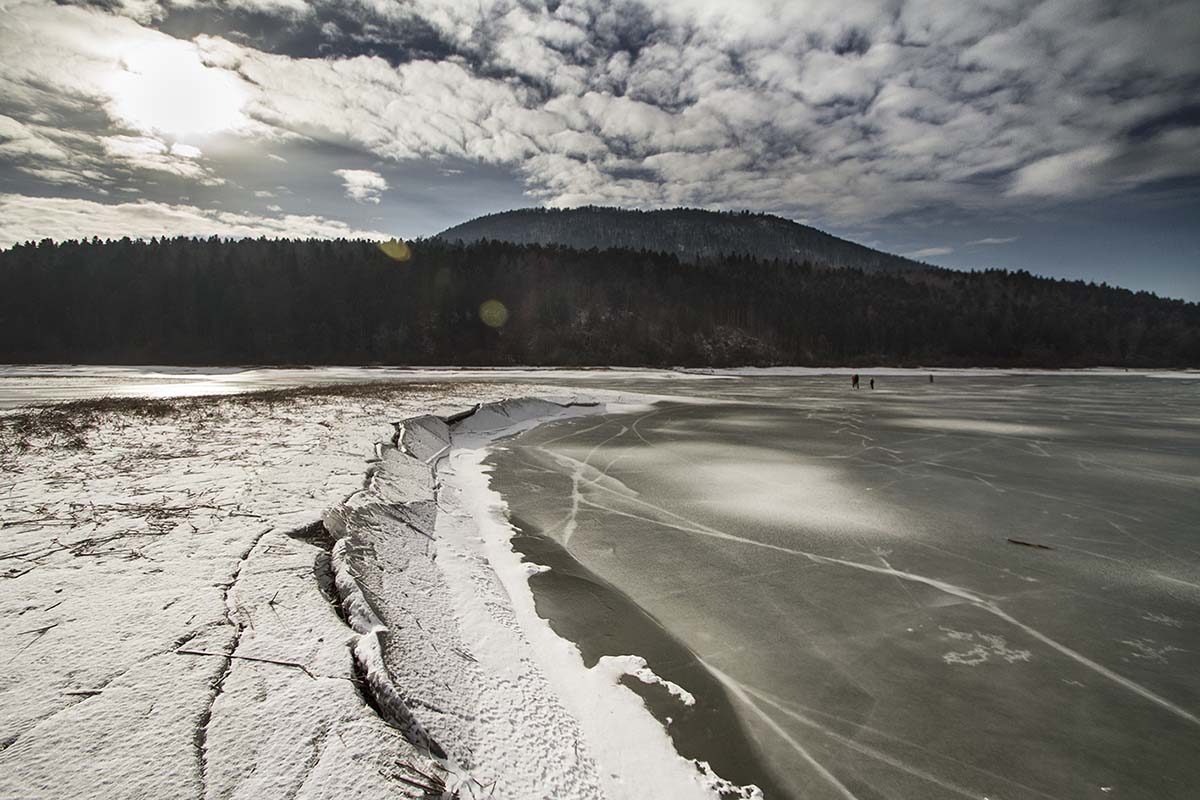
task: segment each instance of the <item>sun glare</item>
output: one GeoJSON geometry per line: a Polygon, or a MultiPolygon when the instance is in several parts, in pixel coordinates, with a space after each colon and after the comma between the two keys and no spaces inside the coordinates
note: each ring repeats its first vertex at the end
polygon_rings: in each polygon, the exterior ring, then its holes
{"type": "Polygon", "coordinates": [[[124,57],[122,71],[115,76],[111,86],[113,99],[110,108],[118,117],[142,131],[160,133],[182,138],[206,135],[239,127],[246,120],[241,111],[247,96],[238,78],[223,70],[203,65],[194,46],[183,43],[157,43],[136,49],[124,57]]]}

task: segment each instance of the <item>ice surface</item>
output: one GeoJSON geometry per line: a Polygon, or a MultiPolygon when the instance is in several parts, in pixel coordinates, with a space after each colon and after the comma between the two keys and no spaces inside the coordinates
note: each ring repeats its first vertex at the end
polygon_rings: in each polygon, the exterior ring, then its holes
{"type": "MultiPolygon", "coordinates": [[[[679,756],[674,748],[699,741],[695,720],[722,720],[709,739],[730,750],[753,743],[770,780],[807,797],[1075,797],[1106,790],[1123,797],[1189,797],[1200,779],[1194,756],[1199,700],[1200,550],[1194,535],[1200,480],[1196,383],[1120,375],[968,374],[876,373],[879,389],[850,393],[844,375],[555,371],[429,373],[390,400],[328,397],[246,406],[219,402],[160,420],[115,416],[87,434],[83,448],[5,449],[0,485],[0,797],[377,797],[401,795],[421,773],[438,774],[465,796],[582,798],[756,796],[750,778],[679,756]],[[537,586],[567,588],[561,565],[573,556],[608,587],[592,596],[592,613],[617,597],[643,617],[637,644],[591,642],[561,639],[537,586]],[[524,538],[539,536],[570,554],[525,561],[510,546],[517,521],[524,538]],[[543,399],[489,406],[450,422],[428,413],[525,394],[543,399]],[[554,400],[602,400],[609,408],[575,408],[567,420],[554,400]]],[[[25,377],[24,397],[110,391],[127,376],[72,371],[64,378],[25,377]]],[[[256,388],[258,378],[227,372],[196,379],[256,388]]],[[[352,380],[363,371],[302,371],[325,383],[352,380]]],[[[175,388],[188,372],[138,376],[175,388]]],[[[261,386],[294,379],[272,370],[261,386]]]]}
{"type": "MultiPolygon", "coordinates": [[[[503,777],[511,797],[544,796],[549,777],[558,788],[553,797],[670,798],[714,798],[721,779],[675,752],[665,730],[645,710],[642,700],[617,682],[632,670],[642,680],[660,682],[642,663],[620,658],[588,670],[574,645],[558,636],[536,612],[527,581],[530,573],[510,545],[512,530],[504,516],[501,501],[488,487],[487,476],[478,468],[492,439],[514,434],[543,422],[551,409],[546,403],[521,401],[486,410],[454,426],[451,456],[438,472],[444,486],[438,500],[445,512],[438,517],[439,560],[450,586],[457,590],[453,602],[475,657],[486,667],[481,681],[487,691],[479,700],[487,706],[499,700],[506,709],[523,708],[529,713],[508,735],[520,743],[534,737],[529,746],[503,755],[507,763],[526,764],[536,752],[540,776],[521,780],[521,768],[503,777]],[[594,786],[574,786],[585,763],[598,782],[594,786]],[[489,687],[494,675],[502,676],[502,684],[489,687]],[[543,738],[547,726],[554,733],[550,741],[543,738]]],[[[740,796],[756,797],[754,790],[736,787],[740,796]]],[[[678,697],[687,698],[686,692],[671,684],[678,697]]]]}
{"type": "MultiPolygon", "coordinates": [[[[303,532],[360,486],[393,422],[437,404],[465,404],[511,392],[514,388],[459,385],[409,387],[388,400],[333,397],[254,405],[212,404],[157,421],[116,414],[88,433],[83,447],[66,449],[35,438],[25,451],[6,443],[0,483],[0,647],[0,796],[28,798],[312,797],[395,796],[405,785],[392,777],[428,760],[366,705],[356,685],[349,646],[362,637],[342,621],[321,590],[319,571],[326,550],[303,532]]],[[[427,466],[419,477],[392,469],[394,491],[432,485],[427,466]]]]}
{"type": "MultiPolygon", "coordinates": [[[[879,377],[876,390],[851,391],[843,376],[755,372],[743,381],[691,386],[687,390],[718,402],[703,405],[666,403],[636,414],[554,423],[507,442],[489,458],[493,482],[525,536],[552,539],[601,580],[655,617],[725,689],[779,782],[795,797],[1084,797],[1106,789],[1125,798],[1187,798],[1200,786],[1200,767],[1194,757],[1200,730],[1200,427],[1198,384],[1121,374],[940,374],[931,386],[923,373],[879,377]]],[[[628,653],[613,625],[601,642],[576,629],[582,645],[618,657],[628,653]]],[[[655,673],[671,678],[681,666],[646,647],[635,651],[655,673]]]]}
{"type": "MultiPolygon", "coordinates": [[[[594,413],[601,409],[576,404],[578,391],[514,385],[508,373],[474,384],[468,375],[437,370],[385,397],[321,397],[243,404],[213,400],[154,420],[119,412],[85,433],[81,447],[64,448],[49,431],[5,452],[0,630],[6,659],[0,691],[0,797],[277,797],[393,796],[436,774],[457,797],[631,797],[650,787],[678,796],[710,797],[710,777],[674,754],[664,732],[609,669],[583,673],[591,721],[584,730],[541,667],[496,570],[479,550],[475,517],[455,507],[457,488],[439,502],[438,469],[449,454],[451,426],[423,409],[455,407],[477,411],[454,422],[459,439],[476,447],[563,413],[594,413]],[[644,733],[658,749],[615,734],[606,719],[644,733]],[[480,403],[534,391],[560,400],[508,401],[479,409],[480,403]],[[606,744],[612,739],[640,755],[623,763],[606,744]],[[618,712],[605,706],[606,691],[616,697],[618,712]]],[[[161,394],[192,394],[178,380],[224,381],[223,389],[344,381],[362,374],[343,370],[252,376],[240,371],[143,371],[130,383],[127,370],[13,369],[24,385],[22,400],[145,392],[144,379],[169,381],[161,394]]],[[[575,652],[534,618],[564,655],[575,652]]],[[[697,382],[696,377],[665,374],[646,379],[697,382]]],[[[573,375],[533,371],[542,380],[573,375]]],[[[592,386],[593,372],[573,378],[592,386]]]]}

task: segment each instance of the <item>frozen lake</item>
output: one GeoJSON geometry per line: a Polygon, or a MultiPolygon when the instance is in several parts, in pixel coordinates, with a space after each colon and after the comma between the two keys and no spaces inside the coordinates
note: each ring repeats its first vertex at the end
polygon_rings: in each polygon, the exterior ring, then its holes
{"type": "MultiPolygon", "coordinates": [[[[272,367],[204,367],[66,365],[0,365],[0,411],[26,405],[108,397],[137,397],[160,398],[219,395],[297,387],[378,381],[437,382],[474,381],[521,381],[590,388],[605,387],[661,393],[674,384],[770,377],[774,371],[757,369],[681,372],[666,370],[620,368],[571,369],[551,368],[359,367],[352,366],[272,367]]],[[[812,377],[831,374],[850,375],[850,369],[785,369],[786,373],[796,373],[812,377]]],[[[1164,378],[1200,379],[1200,372],[1154,371],[1146,374],[1164,378]]],[[[901,377],[916,374],[909,370],[878,370],[875,374],[901,377]]],[[[979,370],[980,374],[997,374],[996,370],[979,370]]],[[[962,373],[937,371],[938,375],[962,373]]]]}
{"type": "Polygon", "coordinates": [[[39,365],[0,365],[0,411],[27,405],[109,397],[136,397],[161,398],[225,395],[273,389],[378,381],[432,382],[479,381],[544,381],[568,380],[584,385],[647,374],[663,378],[688,378],[677,373],[623,370],[497,369],[365,367],[187,367],[153,366],[39,365]]]}
{"type": "Polygon", "coordinates": [[[692,402],[663,402],[646,414],[555,421],[504,443],[489,457],[493,485],[509,504],[518,550],[553,569],[530,578],[540,612],[592,662],[603,655],[641,654],[655,672],[698,696],[691,709],[638,685],[684,755],[708,760],[727,780],[759,782],[769,798],[1191,798],[1200,792],[1200,383],[1135,376],[967,376],[881,375],[877,389],[852,392],[845,376],[759,376],[687,385],[692,402]]]}
{"type": "Polygon", "coordinates": [[[689,707],[661,686],[624,679],[666,725],[681,754],[708,761],[723,779],[763,786],[768,798],[1193,798],[1200,784],[1200,385],[1193,374],[935,372],[864,370],[864,388],[851,392],[847,370],[736,370],[707,375],[632,370],[469,370],[369,368],[203,369],[156,367],[0,366],[0,407],[101,396],[187,396],[371,380],[494,383],[497,394],[527,392],[533,383],[556,395],[610,389],[666,398],[642,414],[582,417],[550,423],[497,445],[487,462],[517,531],[512,544],[531,561],[552,567],[530,578],[539,612],[593,664],[604,655],[641,655],[655,673],[696,696],[689,707]]]}

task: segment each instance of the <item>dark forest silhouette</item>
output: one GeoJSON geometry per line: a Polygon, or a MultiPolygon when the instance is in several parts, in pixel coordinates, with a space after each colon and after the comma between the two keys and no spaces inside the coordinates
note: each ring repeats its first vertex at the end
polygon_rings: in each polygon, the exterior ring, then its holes
{"type": "Polygon", "coordinates": [[[28,243],[0,253],[0,362],[217,364],[376,363],[424,365],[613,365],[874,364],[895,365],[1200,366],[1200,305],[1106,286],[1041,278],[1022,272],[964,273],[934,269],[880,273],[732,256],[685,264],[670,254],[627,250],[580,250],[489,241],[465,245],[430,239],[413,242],[409,261],[394,260],[373,242],[182,239],[28,243]],[[482,321],[479,307],[487,300],[500,300],[508,315],[486,314],[497,328],[482,321]]]}

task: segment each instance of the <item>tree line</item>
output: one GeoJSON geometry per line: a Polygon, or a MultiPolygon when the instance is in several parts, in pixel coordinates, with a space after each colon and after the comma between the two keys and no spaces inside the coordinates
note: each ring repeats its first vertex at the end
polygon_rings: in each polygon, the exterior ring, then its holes
{"type": "Polygon", "coordinates": [[[399,248],[352,240],[225,240],[213,238],[28,243],[0,252],[0,361],[147,364],[655,365],[694,366],[769,365],[1200,366],[1200,305],[1117,288],[998,270],[972,273],[935,269],[882,273],[731,255],[687,264],[670,254],[619,249],[589,250],[483,241],[465,245],[430,238],[399,248]]]}

